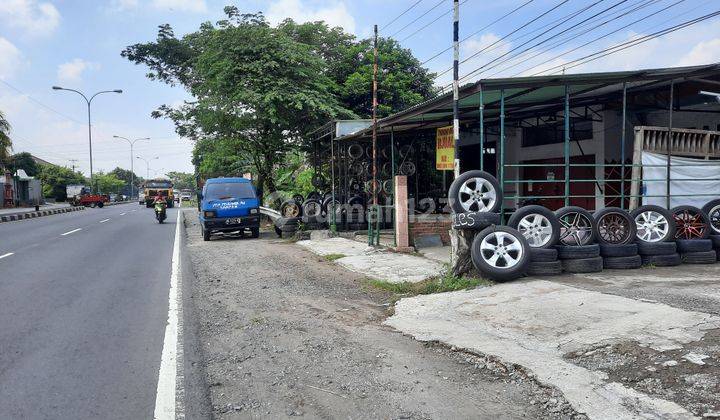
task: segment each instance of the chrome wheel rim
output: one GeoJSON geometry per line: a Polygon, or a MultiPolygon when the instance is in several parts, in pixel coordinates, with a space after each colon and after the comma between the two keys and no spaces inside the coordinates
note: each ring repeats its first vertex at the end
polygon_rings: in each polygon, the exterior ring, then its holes
{"type": "Polygon", "coordinates": [[[528,242],[529,246],[534,248],[541,247],[548,244],[552,237],[552,226],[548,218],[540,214],[528,214],[522,218],[518,224],[518,231],[524,236],[528,242]]]}
{"type": "Polygon", "coordinates": [[[486,178],[477,177],[466,180],[460,187],[458,197],[462,208],[466,211],[488,212],[494,206],[497,200],[497,194],[493,185],[486,178]]]}
{"type": "Polygon", "coordinates": [[[563,245],[570,246],[579,246],[589,244],[592,240],[593,233],[592,230],[592,221],[584,214],[577,212],[568,212],[559,219],[561,226],[560,236],[559,240],[563,245]]]}
{"type": "Polygon", "coordinates": [[[597,221],[598,229],[598,235],[606,242],[610,244],[624,244],[631,240],[631,230],[627,220],[622,214],[614,212],[605,214],[597,221]]]}
{"type": "Polygon", "coordinates": [[[663,241],[667,236],[669,229],[669,222],[662,214],[654,211],[646,211],[638,214],[635,218],[637,229],[636,237],[644,242],[654,243],[663,241]]]}
{"type": "Polygon", "coordinates": [[[711,227],[715,234],[720,234],[720,205],[718,205],[710,209],[708,213],[708,218],[709,216],[710,220],[711,227]]]}
{"type": "Polygon", "coordinates": [[[483,260],[490,266],[501,269],[510,269],[518,265],[523,256],[523,248],[518,238],[511,234],[500,231],[496,231],[484,237],[481,243],[480,249],[483,260]]]}

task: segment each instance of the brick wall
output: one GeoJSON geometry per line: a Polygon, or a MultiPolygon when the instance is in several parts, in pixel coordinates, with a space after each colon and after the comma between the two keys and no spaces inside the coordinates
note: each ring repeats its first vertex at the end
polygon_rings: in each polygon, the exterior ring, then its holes
{"type": "Polygon", "coordinates": [[[449,215],[437,215],[424,215],[416,217],[409,225],[409,229],[410,243],[414,245],[414,238],[416,235],[439,234],[444,245],[449,245],[450,242],[449,231],[451,227],[451,219],[449,215]]]}

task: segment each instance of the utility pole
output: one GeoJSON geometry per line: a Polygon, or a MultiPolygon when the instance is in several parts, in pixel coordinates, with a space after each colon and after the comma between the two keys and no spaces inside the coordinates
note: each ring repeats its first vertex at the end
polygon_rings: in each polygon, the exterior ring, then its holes
{"type": "MultiPolygon", "coordinates": [[[[137,159],[143,160],[146,164],[146,181],[150,179],[150,164],[148,159],[143,158],[139,156],[137,156],[137,159]]],[[[159,159],[159,157],[155,157],[150,159],[151,160],[159,159]]]]}
{"type": "Polygon", "coordinates": [[[456,179],[460,174],[460,164],[458,143],[460,138],[459,131],[460,127],[459,126],[459,0],[453,0],[453,41],[454,57],[453,64],[453,129],[454,151],[454,175],[456,179]]]}
{"type": "Polygon", "coordinates": [[[150,138],[148,137],[131,140],[127,138],[115,135],[112,137],[125,140],[130,144],[130,153],[131,171],[130,194],[131,200],[133,196],[134,184],[134,161],[133,157],[134,153],[133,151],[134,143],[138,141],[150,140],[150,138]]]}
{"type": "Polygon", "coordinates": [[[377,203],[377,117],[377,107],[378,103],[377,94],[378,60],[378,29],[377,25],[374,25],[373,58],[373,84],[372,123],[372,157],[373,161],[372,170],[373,178],[372,185],[373,207],[373,220],[370,220],[369,229],[369,245],[375,245],[374,232],[372,224],[379,215],[377,203]]]}
{"type": "Polygon", "coordinates": [[[72,170],[74,173],[75,171],[75,169],[76,163],[80,160],[76,159],[68,159],[69,162],[71,162],[72,170]]]}
{"type": "Polygon", "coordinates": [[[94,94],[89,98],[81,92],[77,90],[73,89],[65,88],[57,86],[53,86],[52,89],[55,90],[61,90],[70,91],[78,94],[83,97],[87,104],[88,128],[89,151],[90,165],[90,176],[91,190],[95,190],[94,185],[93,169],[92,146],[91,114],[91,104],[93,99],[97,96],[101,94],[108,93],[122,93],[122,90],[120,89],[101,91],[94,94]]]}

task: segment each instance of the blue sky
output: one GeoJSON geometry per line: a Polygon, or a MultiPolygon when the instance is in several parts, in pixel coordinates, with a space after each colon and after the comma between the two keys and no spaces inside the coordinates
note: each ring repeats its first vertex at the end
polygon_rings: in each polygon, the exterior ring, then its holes
{"type": "MultiPolygon", "coordinates": [[[[1,0],[0,5],[0,108],[11,121],[16,151],[28,151],[54,163],[71,166],[73,158],[84,172],[88,167],[86,114],[84,102],[75,93],[51,91],[51,86],[56,84],[90,93],[107,89],[123,89],[125,93],[101,95],[93,103],[94,167],[104,170],[131,165],[128,145],[111,136],[152,137],[151,141],[137,143],[135,154],[152,160],[151,177],[170,171],[192,171],[190,160],[191,142],[176,137],[170,122],[150,118],[150,112],[162,104],[176,104],[188,98],[185,91],[145,79],[145,68],[136,66],[119,56],[125,46],[154,39],[158,24],[170,23],[179,34],[195,30],[201,22],[221,19],[223,5],[234,4],[245,12],[263,11],[272,23],[289,16],[299,21],[323,19],[361,37],[369,36],[375,23],[379,24],[384,35],[394,35],[422,61],[451,45],[451,1],[423,0],[395,22],[385,27],[390,20],[418,1],[411,0],[251,0],[241,2],[202,0],[1,0]],[[439,20],[413,35],[416,30],[443,14],[439,20]],[[406,28],[401,28],[427,11],[426,15],[406,28]]],[[[479,76],[485,77],[529,74],[557,66],[552,72],[561,72],[564,62],[713,11],[720,8],[716,0],[654,0],[603,0],[568,23],[577,23],[608,7],[617,6],[586,25],[590,28],[617,14],[646,6],[620,19],[606,23],[593,30],[569,32],[479,76]],[[575,51],[568,51],[615,29],[616,33],[575,51]],[[656,15],[636,24],[630,23],[657,11],[656,15]]],[[[461,75],[507,53],[511,58],[515,50],[543,31],[544,26],[599,0],[570,0],[532,26],[507,38],[502,38],[520,25],[561,2],[557,0],[533,0],[502,22],[483,29],[489,23],[529,0],[465,0],[461,7],[461,39],[472,35],[461,46],[461,60],[485,48],[485,52],[461,65],[461,75]]],[[[571,72],[632,69],[720,62],[720,21],[715,18],[692,27],[566,71],[571,72]]],[[[433,70],[442,72],[452,64],[449,51],[425,64],[433,70]]],[[[135,171],[142,176],[146,176],[145,163],[136,160],[135,171]]],[[[438,85],[447,84],[450,76],[449,72],[439,79],[438,85]]]]}

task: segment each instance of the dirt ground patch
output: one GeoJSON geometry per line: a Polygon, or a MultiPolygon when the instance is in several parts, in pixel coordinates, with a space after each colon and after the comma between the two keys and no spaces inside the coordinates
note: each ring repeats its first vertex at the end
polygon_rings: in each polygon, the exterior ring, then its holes
{"type": "Polygon", "coordinates": [[[422,344],[381,325],[392,296],[368,287],[363,276],[351,273],[295,245],[276,240],[273,234],[263,233],[260,240],[218,238],[206,243],[199,237],[197,221],[189,215],[186,219],[188,251],[196,278],[191,286],[193,309],[198,318],[203,365],[214,417],[224,419],[247,418],[282,418],[300,416],[311,418],[571,418],[576,415],[556,390],[538,385],[517,372],[496,367],[489,361],[432,343],[422,344]]]}
{"type": "Polygon", "coordinates": [[[682,349],[664,351],[660,352],[648,347],[641,346],[634,342],[627,342],[581,351],[577,351],[564,355],[567,359],[588,369],[602,371],[608,374],[610,380],[635,389],[641,392],[675,402],[687,409],[697,416],[707,418],[720,418],[720,330],[715,329],[707,332],[701,340],[686,344],[682,349]]]}

